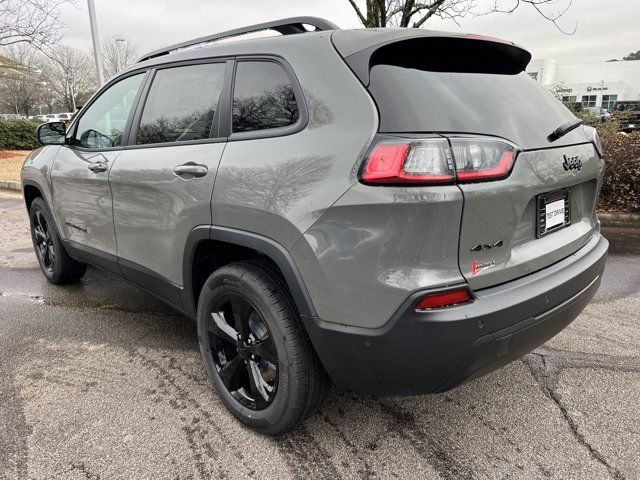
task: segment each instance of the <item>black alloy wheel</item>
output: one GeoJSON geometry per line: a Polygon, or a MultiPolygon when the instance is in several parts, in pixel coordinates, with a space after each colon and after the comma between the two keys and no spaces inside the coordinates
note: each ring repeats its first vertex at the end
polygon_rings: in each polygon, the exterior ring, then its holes
{"type": "Polygon", "coordinates": [[[33,229],[37,253],[42,266],[49,272],[53,272],[56,264],[56,251],[52,236],[46,219],[41,211],[36,211],[33,229]]]}
{"type": "Polygon", "coordinates": [[[278,366],[277,351],[267,324],[249,300],[236,293],[228,293],[218,300],[210,313],[207,328],[212,359],[224,386],[239,403],[252,410],[262,410],[269,406],[276,395],[278,384],[278,366]]]}
{"type": "Polygon", "coordinates": [[[36,197],[31,203],[29,210],[32,240],[37,259],[43,273],[47,280],[55,284],[70,283],[80,281],[86,270],[86,265],[77,261],[69,256],[63,244],[50,211],[42,197],[36,197]]]}
{"type": "Polygon", "coordinates": [[[202,287],[198,302],[197,320],[199,344],[204,366],[222,404],[243,424],[261,433],[272,435],[281,434],[316,412],[326,395],[329,385],[329,380],[303,328],[301,319],[284,280],[269,262],[262,259],[251,259],[225,265],[212,272],[202,287]]]}

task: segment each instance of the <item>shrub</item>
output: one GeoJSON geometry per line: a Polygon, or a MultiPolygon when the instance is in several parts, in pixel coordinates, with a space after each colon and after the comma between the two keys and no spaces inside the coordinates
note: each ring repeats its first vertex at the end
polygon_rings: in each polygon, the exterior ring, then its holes
{"type": "Polygon", "coordinates": [[[605,174],[598,206],[602,210],[632,213],[640,213],[640,132],[626,134],[599,129],[605,157],[605,174]]]}
{"type": "Polygon", "coordinates": [[[41,122],[37,122],[26,120],[0,120],[0,149],[23,150],[31,150],[39,147],[40,145],[35,136],[35,130],[41,122]]]}
{"type": "Polygon", "coordinates": [[[600,196],[598,202],[598,209],[609,211],[629,213],[640,213],[640,130],[630,134],[619,133],[620,123],[625,120],[625,113],[616,112],[608,121],[601,121],[586,110],[575,111],[572,105],[566,105],[580,118],[587,124],[596,128],[601,139],[603,146],[605,161],[605,173],[600,196]]]}

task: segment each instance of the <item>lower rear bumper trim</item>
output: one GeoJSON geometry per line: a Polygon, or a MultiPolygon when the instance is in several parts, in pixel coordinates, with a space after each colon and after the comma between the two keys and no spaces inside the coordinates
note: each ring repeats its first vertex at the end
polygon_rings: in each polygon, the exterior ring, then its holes
{"type": "Polygon", "coordinates": [[[608,242],[598,234],[571,256],[541,271],[504,284],[476,292],[475,302],[438,311],[416,312],[414,306],[417,299],[426,292],[417,292],[406,300],[390,321],[381,328],[373,329],[328,323],[314,317],[303,317],[304,324],[321,361],[337,386],[376,394],[413,394],[445,391],[465,381],[485,374],[522,356],[553,337],[574,320],[590,301],[600,284],[608,250],[608,242]]]}

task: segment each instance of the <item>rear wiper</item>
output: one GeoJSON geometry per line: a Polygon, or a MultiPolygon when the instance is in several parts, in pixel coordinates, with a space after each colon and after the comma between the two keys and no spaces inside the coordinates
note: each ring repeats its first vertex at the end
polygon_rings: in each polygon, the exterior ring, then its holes
{"type": "Polygon", "coordinates": [[[547,139],[550,143],[560,138],[578,127],[583,124],[584,121],[580,119],[574,119],[576,120],[571,120],[563,124],[554,130],[552,133],[548,135],[547,139]]]}

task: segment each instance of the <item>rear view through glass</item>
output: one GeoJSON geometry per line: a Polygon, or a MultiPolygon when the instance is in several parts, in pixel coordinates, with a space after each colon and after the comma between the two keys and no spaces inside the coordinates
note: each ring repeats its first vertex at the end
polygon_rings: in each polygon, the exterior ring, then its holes
{"type": "MultiPolygon", "coordinates": [[[[466,40],[454,44],[447,53],[446,60],[441,60],[442,52],[435,53],[427,41],[412,44],[413,59],[406,59],[408,42],[399,42],[398,49],[404,50],[405,58],[399,58],[388,52],[380,58],[372,57],[369,88],[377,104],[381,119],[380,131],[388,133],[430,132],[485,134],[505,138],[527,149],[550,146],[546,137],[560,125],[575,118],[564,105],[522,71],[523,65],[512,65],[510,57],[501,58],[493,50],[477,48],[470,54],[468,44],[489,43],[466,40]]],[[[584,136],[577,131],[554,143],[553,146],[584,142],[584,136]]]]}

